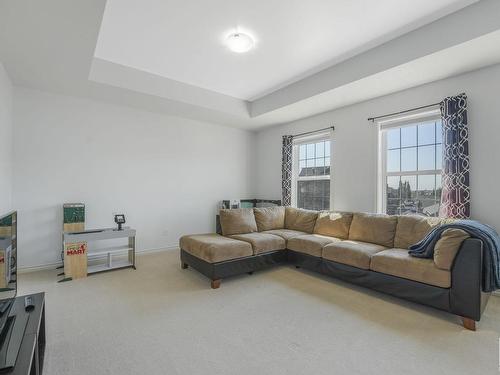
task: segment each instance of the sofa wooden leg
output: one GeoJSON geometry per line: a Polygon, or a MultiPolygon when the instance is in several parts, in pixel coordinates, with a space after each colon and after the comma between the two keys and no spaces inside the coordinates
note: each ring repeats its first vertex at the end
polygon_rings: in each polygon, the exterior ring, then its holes
{"type": "Polygon", "coordinates": [[[473,320],[473,319],[462,317],[463,324],[464,328],[465,328],[472,331],[476,331],[476,321],[473,320]]]}
{"type": "Polygon", "coordinates": [[[253,271],[249,271],[251,272],[247,272],[248,275],[253,275],[253,271]]]}
{"type": "Polygon", "coordinates": [[[211,283],[211,288],[213,289],[217,289],[219,288],[221,283],[221,279],[215,279],[217,280],[212,280],[211,283]]]}
{"type": "Polygon", "coordinates": [[[181,264],[181,268],[184,269],[188,269],[188,267],[189,267],[187,263],[182,262],[181,264]]]}
{"type": "Polygon", "coordinates": [[[297,269],[298,269],[302,268],[298,265],[295,265],[296,270],[297,269]]]}

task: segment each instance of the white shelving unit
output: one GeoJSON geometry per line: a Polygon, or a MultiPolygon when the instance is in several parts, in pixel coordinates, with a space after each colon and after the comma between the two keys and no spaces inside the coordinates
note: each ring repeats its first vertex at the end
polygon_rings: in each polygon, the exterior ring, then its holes
{"type": "Polygon", "coordinates": [[[125,227],[121,230],[111,228],[88,230],[80,232],[65,232],[63,235],[64,244],[69,243],[91,242],[105,240],[112,240],[124,238],[128,238],[128,244],[121,246],[111,246],[93,251],[87,252],[87,274],[91,274],[106,271],[125,268],[136,268],[135,263],[135,239],[136,233],[135,229],[125,227]]]}

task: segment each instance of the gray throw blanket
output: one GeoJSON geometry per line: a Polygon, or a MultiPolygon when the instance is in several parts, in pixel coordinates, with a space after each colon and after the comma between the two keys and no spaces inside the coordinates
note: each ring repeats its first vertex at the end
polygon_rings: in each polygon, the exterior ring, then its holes
{"type": "Polygon", "coordinates": [[[494,229],[487,225],[471,220],[460,220],[450,224],[444,224],[435,228],[428,233],[424,239],[417,243],[409,247],[409,255],[421,258],[432,258],[434,253],[434,247],[436,243],[440,238],[443,231],[450,228],[456,228],[461,229],[469,233],[471,237],[480,239],[483,243],[483,268],[484,282],[482,287],[484,292],[490,292],[500,288],[500,237],[494,229]]]}

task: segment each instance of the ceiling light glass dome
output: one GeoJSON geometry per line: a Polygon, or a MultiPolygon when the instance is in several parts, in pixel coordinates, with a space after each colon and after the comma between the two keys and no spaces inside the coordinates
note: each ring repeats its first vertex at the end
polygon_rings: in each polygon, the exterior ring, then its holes
{"type": "Polygon", "coordinates": [[[254,42],[253,38],[249,35],[241,32],[237,32],[232,34],[227,37],[226,42],[227,45],[230,50],[237,53],[244,53],[248,51],[254,47],[254,42]]]}

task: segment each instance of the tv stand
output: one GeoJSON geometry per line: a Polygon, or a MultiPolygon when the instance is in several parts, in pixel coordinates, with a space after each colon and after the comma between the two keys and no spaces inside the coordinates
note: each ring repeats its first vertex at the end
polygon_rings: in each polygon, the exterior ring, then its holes
{"type": "MultiPolygon", "coordinates": [[[[38,293],[32,295],[34,307],[30,312],[25,310],[25,296],[16,297],[8,316],[16,319],[14,320],[26,322],[24,332],[16,332],[22,337],[18,354],[14,367],[0,371],[0,374],[19,375],[42,375],[45,346],[45,308],[44,293],[38,293]]],[[[14,323],[13,330],[17,329],[14,323]]]]}

